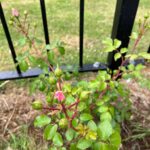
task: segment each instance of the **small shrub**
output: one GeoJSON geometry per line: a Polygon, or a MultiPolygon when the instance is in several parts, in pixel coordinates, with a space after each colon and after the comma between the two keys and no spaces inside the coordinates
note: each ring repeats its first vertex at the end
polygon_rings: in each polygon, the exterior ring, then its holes
{"type": "MultiPolygon", "coordinates": [[[[128,89],[120,82],[120,78],[138,77],[142,68],[143,70],[143,64],[135,65],[131,62],[138,58],[150,59],[150,54],[145,53],[131,54],[124,56],[128,51],[127,47],[119,49],[121,45],[121,41],[117,40],[108,39],[104,41],[105,47],[104,52],[111,52],[115,50],[114,60],[121,59],[122,62],[120,67],[116,70],[112,71],[108,69],[107,71],[99,71],[96,78],[91,81],[78,81],[74,83],[71,79],[70,82],[66,82],[66,79],[69,79],[73,76],[67,71],[63,72],[60,66],[59,61],[65,53],[64,43],[58,41],[55,43],[48,45],[43,49],[39,46],[41,42],[34,34],[30,35],[29,30],[35,31],[38,26],[34,25],[33,29],[29,28],[31,24],[27,22],[28,13],[24,12],[24,19],[22,20],[18,11],[13,9],[13,16],[11,19],[11,24],[19,29],[17,30],[24,35],[22,39],[20,39],[18,44],[22,46],[22,47],[28,45],[29,49],[23,53],[17,58],[22,71],[26,71],[31,66],[39,66],[43,72],[34,82],[31,87],[31,91],[33,92],[37,89],[45,94],[46,98],[44,103],[38,99],[31,104],[33,108],[42,112],[42,114],[36,117],[34,122],[34,126],[43,129],[43,135],[44,139],[49,141],[49,150],[69,150],[82,150],[86,149],[101,150],[118,150],[121,145],[121,130],[120,125],[122,121],[130,118],[130,102],[128,89]],[[36,51],[36,53],[32,54],[32,50],[36,51]]],[[[147,17],[145,17],[144,21],[140,26],[140,31],[136,37],[134,46],[132,50],[134,52],[138,43],[149,26],[147,23],[147,17]]]]}

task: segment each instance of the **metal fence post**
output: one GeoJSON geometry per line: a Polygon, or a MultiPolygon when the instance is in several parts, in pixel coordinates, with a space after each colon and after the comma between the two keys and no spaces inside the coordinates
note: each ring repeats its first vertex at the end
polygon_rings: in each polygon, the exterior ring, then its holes
{"type": "MultiPolygon", "coordinates": [[[[117,2],[115,14],[113,26],[111,38],[114,39],[118,39],[122,41],[122,44],[120,48],[123,47],[128,47],[129,41],[130,40],[129,37],[131,34],[135,18],[139,3],[139,0],[117,0],[117,2]]],[[[113,51],[108,54],[108,65],[110,69],[116,69],[120,66],[121,62],[121,60],[116,61],[114,60],[114,56],[115,52],[113,51]]]]}
{"type": "Polygon", "coordinates": [[[84,2],[85,4],[84,0],[80,0],[80,13],[79,11],[80,15],[80,22],[79,20],[80,24],[79,29],[80,27],[79,32],[80,35],[79,36],[79,65],[81,69],[83,66],[83,49],[84,45],[83,47],[84,43],[84,2]]]}
{"type": "Polygon", "coordinates": [[[0,17],[4,31],[6,36],[7,40],[11,53],[14,63],[16,67],[17,72],[20,76],[21,74],[21,70],[18,64],[16,63],[18,63],[16,54],[13,44],[10,34],[6,21],[3,10],[1,3],[0,1],[0,17]]]}

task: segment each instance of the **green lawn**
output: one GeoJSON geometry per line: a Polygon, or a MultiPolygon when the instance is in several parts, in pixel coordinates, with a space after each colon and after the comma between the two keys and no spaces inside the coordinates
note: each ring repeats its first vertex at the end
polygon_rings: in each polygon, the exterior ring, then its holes
{"type": "MultiPolygon", "coordinates": [[[[79,0],[46,0],[47,13],[49,28],[49,32],[51,41],[59,39],[63,40],[67,43],[66,48],[66,56],[65,63],[78,64],[78,56],[79,48],[78,50],[79,42],[78,36],[79,34],[79,0]]],[[[116,2],[116,0],[85,0],[85,33],[84,56],[84,63],[91,63],[97,61],[106,62],[106,54],[101,53],[102,45],[102,40],[111,35],[111,32],[114,14],[116,2]]],[[[22,14],[24,10],[28,10],[30,14],[31,22],[38,22],[38,29],[37,36],[44,40],[41,16],[39,0],[22,0],[24,1],[16,0],[3,0],[2,2],[7,20],[9,20],[11,13],[11,8],[17,8],[22,14]]],[[[0,24],[0,53],[1,57],[0,62],[0,70],[14,69],[13,63],[10,55],[9,50],[2,27],[0,24]]],[[[146,13],[150,10],[149,0],[141,0],[136,21],[140,18],[146,13]]],[[[148,33],[145,38],[141,43],[139,47],[142,50],[146,50],[149,44],[148,33]]],[[[18,40],[20,35],[10,26],[10,30],[14,43],[18,40]]],[[[16,47],[18,53],[21,49],[16,47]]],[[[136,25],[135,28],[136,30],[136,25]]]]}

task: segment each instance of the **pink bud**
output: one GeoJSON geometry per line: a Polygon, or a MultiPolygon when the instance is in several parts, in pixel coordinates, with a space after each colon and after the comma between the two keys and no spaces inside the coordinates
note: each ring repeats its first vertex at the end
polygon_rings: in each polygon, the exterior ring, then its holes
{"type": "Polygon", "coordinates": [[[62,91],[56,91],[54,96],[57,100],[61,102],[62,101],[66,98],[65,97],[62,91]]]}
{"type": "Polygon", "coordinates": [[[18,10],[13,8],[12,11],[12,15],[15,17],[19,17],[19,13],[18,10]]]}

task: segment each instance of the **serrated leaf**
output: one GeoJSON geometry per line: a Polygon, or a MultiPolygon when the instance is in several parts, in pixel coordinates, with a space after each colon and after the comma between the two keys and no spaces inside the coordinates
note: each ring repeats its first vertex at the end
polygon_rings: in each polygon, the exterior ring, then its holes
{"type": "Polygon", "coordinates": [[[138,33],[136,32],[132,32],[132,35],[130,37],[131,39],[136,40],[138,37],[138,33]]]}
{"type": "Polygon", "coordinates": [[[78,109],[80,112],[87,108],[87,106],[85,102],[80,102],[78,105],[78,109]]]}
{"type": "Polygon", "coordinates": [[[110,145],[107,144],[107,143],[97,142],[99,143],[95,143],[93,147],[93,150],[113,150],[110,145]]]}
{"type": "Polygon", "coordinates": [[[76,144],[75,143],[71,143],[70,148],[69,150],[77,150],[76,144]]]}
{"type": "Polygon", "coordinates": [[[58,46],[58,50],[61,55],[64,55],[65,53],[65,48],[61,46],[58,46]]]}
{"type": "Polygon", "coordinates": [[[143,57],[144,59],[148,59],[149,60],[150,58],[150,54],[145,52],[141,52],[143,53],[139,53],[139,56],[143,57]]]}
{"type": "Polygon", "coordinates": [[[130,60],[134,60],[139,56],[135,54],[131,54],[129,58],[130,60]]]}
{"type": "Polygon", "coordinates": [[[88,133],[86,135],[86,139],[95,140],[97,139],[97,132],[92,130],[88,131],[88,133]]]}
{"type": "Polygon", "coordinates": [[[121,45],[121,41],[117,39],[114,39],[114,43],[113,46],[114,44],[114,49],[116,49],[120,47],[121,45]]]}
{"type": "Polygon", "coordinates": [[[48,50],[48,59],[50,63],[50,64],[54,65],[54,56],[55,58],[54,53],[51,49],[49,52],[48,50]]]}
{"type": "Polygon", "coordinates": [[[90,147],[92,144],[91,140],[81,139],[80,139],[77,144],[77,148],[82,149],[80,150],[84,150],[90,147]]]}
{"type": "Polygon", "coordinates": [[[106,121],[101,122],[99,126],[98,127],[98,135],[101,139],[106,140],[108,139],[113,132],[113,129],[111,124],[110,121],[106,120],[106,121]]]}
{"type": "Polygon", "coordinates": [[[126,48],[121,48],[120,53],[123,54],[128,52],[128,49],[126,48]]]}
{"type": "Polygon", "coordinates": [[[27,62],[24,60],[22,60],[19,64],[20,67],[23,72],[27,71],[29,66],[27,62]]]}
{"type": "Polygon", "coordinates": [[[105,82],[101,82],[99,89],[100,91],[104,91],[102,90],[106,89],[107,85],[107,83],[105,82]]]}
{"type": "Polygon", "coordinates": [[[121,54],[120,53],[116,53],[114,56],[115,61],[116,61],[121,58],[121,54]]]}
{"type": "Polygon", "coordinates": [[[109,142],[110,140],[111,145],[115,146],[115,148],[116,146],[118,150],[121,144],[121,137],[119,133],[120,132],[115,131],[110,137],[109,142]]]}
{"type": "Polygon", "coordinates": [[[36,57],[30,55],[28,58],[30,62],[34,65],[38,65],[36,59],[36,57]]]}
{"type": "Polygon", "coordinates": [[[51,131],[50,133],[52,126],[53,125],[48,125],[44,130],[44,138],[47,140],[51,140],[51,131]]]}
{"type": "Polygon", "coordinates": [[[108,111],[108,107],[106,106],[101,106],[98,108],[98,112],[103,113],[108,111]]]}
{"type": "Polygon", "coordinates": [[[103,51],[104,52],[110,52],[114,51],[114,47],[112,46],[108,46],[110,47],[106,47],[103,51]]]}
{"type": "Polygon", "coordinates": [[[55,147],[49,147],[51,148],[47,150],[57,150],[57,148],[55,147]]]}
{"type": "Polygon", "coordinates": [[[92,120],[93,117],[89,114],[88,113],[84,113],[80,115],[80,120],[83,121],[87,121],[92,120]]]}
{"type": "Polygon", "coordinates": [[[145,66],[141,64],[137,64],[139,65],[135,66],[135,70],[138,71],[139,71],[145,68],[145,66]]]}
{"type": "Polygon", "coordinates": [[[112,117],[110,113],[109,112],[105,112],[100,115],[100,120],[103,121],[107,120],[110,121],[112,120],[112,117]]]}
{"type": "Polygon", "coordinates": [[[70,96],[67,96],[65,103],[69,105],[70,104],[75,102],[75,98],[73,96],[69,95],[70,96]]]}
{"type": "Polygon", "coordinates": [[[70,141],[72,140],[75,134],[74,130],[73,129],[69,129],[67,130],[65,135],[67,140],[70,141]]]}
{"type": "Polygon", "coordinates": [[[97,127],[96,123],[92,120],[88,122],[87,126],[88,126],[90,130],[95,131],[97,131],[97,127]]]}
{"type": "Polygon", "coordinates": [[[54,135],[56,134],[58,126],[56,125],[52,126],[50,129],[50,125],[47,130],[48,133],[46,134],[47,136],[48,141],[49,140],[53,139],[54,135]]]}
{"type": "Polygon", "coordinates": [[[39,115],[41,116],[37,116],[34,122],[34,126],[36,127],[40,127],[40,128],[50,123],[51,121],[51,120],[48,116],[44,115],[39,115]]]}
{"type": "Polygon", "coordinates": [[[63,144],[63,140],[61,134],[57,133],[56,133],[53,139],[53,144],[59,147],[61,147],[63,144]]]}

